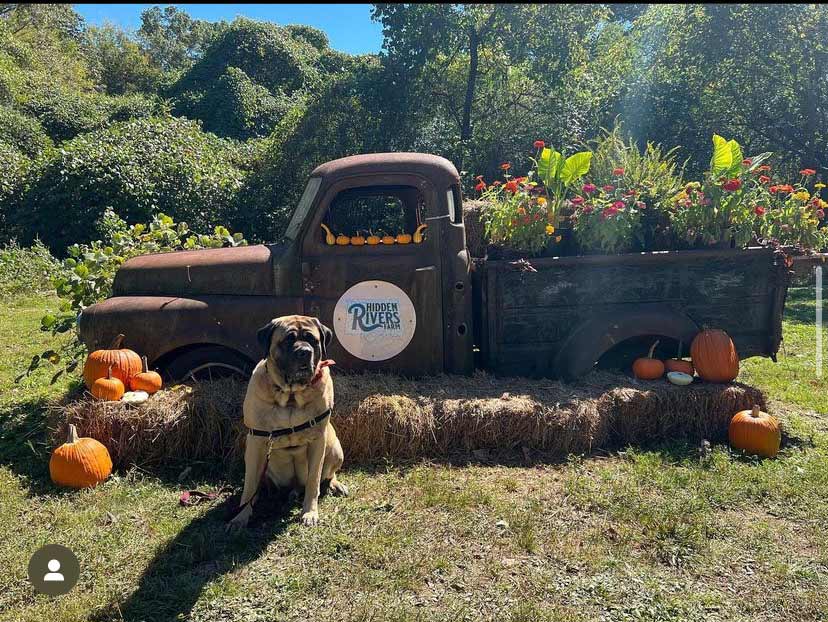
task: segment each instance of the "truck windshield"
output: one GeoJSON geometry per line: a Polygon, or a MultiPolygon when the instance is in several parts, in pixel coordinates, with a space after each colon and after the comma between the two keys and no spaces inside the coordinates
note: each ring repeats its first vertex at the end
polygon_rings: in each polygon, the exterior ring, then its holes
{"type": "Polygon", "coordinates": [[[322,181],[320,177],[312,177],[309,181],[286,229],[284,236],[286,240],[292,241],[296,239],[300,232],[301,227],[309,213],[312,204],[322,181]]]}

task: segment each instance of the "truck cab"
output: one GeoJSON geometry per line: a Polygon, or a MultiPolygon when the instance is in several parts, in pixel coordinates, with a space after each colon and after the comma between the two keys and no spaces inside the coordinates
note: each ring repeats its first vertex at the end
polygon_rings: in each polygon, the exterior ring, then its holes
{"type": "Polygon", "coordinates": [[[147,356],[151,364],[176,380],[191,375],[206,377],[232,372],[245,375],[263,355],[256,341],[256,330],[274,317],[293,313],[317,316],[335,332],[328,354],[342,368],[354,370],[382,370],[411,375],[442,372],[469,373],[473,370],[471,263],[466,247],[459,176],[455,167],[443,157],[415,153],[386,153],[345,157],[315,168],[280,243],[235,248],[186,251],[142,256],[127,260],[116,275],[112,298],[84,309],[79,320],[80,335],[90,351],[107,346],[117,333],[126,334],[125,345],[147,356]],[[419,229],[418,242],[351,245],[330,244],[327,232],[353,237],[410,235],[419,229]]]}

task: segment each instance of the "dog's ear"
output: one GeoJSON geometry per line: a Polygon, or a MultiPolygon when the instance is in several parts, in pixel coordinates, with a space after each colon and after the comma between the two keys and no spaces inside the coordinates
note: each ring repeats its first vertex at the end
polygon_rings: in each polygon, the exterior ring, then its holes
{"type": "Polygon", "coordinates": [[[257,332],[257,340],[263,350],[265,359],[269,354],[270,344],[272,336],[278,324],[277,320],[271,320],[269,323],[262,327],[257,332]]]}
{"type": "Polygon", "coordinates": [[[331,329],[326,326],[317,318],[313,318],[319,330],[321,339],[321,350],[323,359],[327,359],[327,346],[331,343],[333,335],[331,329]]]}

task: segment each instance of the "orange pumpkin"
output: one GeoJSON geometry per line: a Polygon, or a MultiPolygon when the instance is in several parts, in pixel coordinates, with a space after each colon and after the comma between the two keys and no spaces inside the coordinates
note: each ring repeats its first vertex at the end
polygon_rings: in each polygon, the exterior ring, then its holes
{"type": "Polygon", "coordinates": [[[134,376],[130,382],[130,390],[135,391],[144,391],[149,394],[153,394],[162,388],[162,378],[157,372],[149,370],[146,356],[142,356],[142,372],[134,376]]]}
{"type": "Polygon", "coordinates": [[[781,429],[778,421],[768,413],[762,412],[758,406],[754,406],[752,410],[744,410],[737,413],[732,419],[729,426],[728,435],[731,446],[751,454],[771,458],[776,456],[779,450],[781,442],[781,429]]]}
{"type": "Polygon", "coordinates": [[[84,364],[83,375],[86,386],[91,390],[95,380],[106,377],[111,366],[113,376],[121,381],[125,386],[129,386],[129,382],[132,376],[142,371],[142,364],[140,356],[132,350],[120,347],[125,335],[120,334],[113,341],[109,349],[97,350],[89,354],[84,364]]]}
{"type": "Polygon", "coordinates": [[[366,241],[368,245],[377,245],[381,243],[381,238],[378,236],[372,234],[372,235],[367,236],[366,241]]]}
{"type": "Polygon", "coordinates": [[[633,366],[633,372],[636,378],[647,380],[652,380],[660,378],[664,374],[665,370],[664,364],[661,360],[652,358],[654,351],[659,342],[657,339],[650,348],[646,358],[639,358],[634,361],[633,366]]]}
{"type": "Polygon", "coordinates": [[[95,380],[90,391],[93,396],[98,399],[108,401],[119,401],[124,394],[126,388],[121,380],[112,376],[111,366],[106,377],[95,380]]]}
{"type": "Polygon", "coordinates": [[[112,463],[110,454],[104,445],[92,438],[79,438],[75,425],[70,424],[66,443],[55,449],[50,459],[49,468],[51,479],[56,484],[76,488],[92,487],[103,481],[112,473],[112,463]]]}
{"type": "Polygon", "coordinates": [[[676,358],[668,359],[664,361],[666,371],[671,372],[675,371],[687,374],[693,377],[695,370],[692,361],[687,361],[682,358],[682,342],[679,341],[677,356],[676,358]]]}
{"type": "Polygon", "coordinates": [[[357,234],[359,235],[353,236],[350,239],[350,243],[351,245],[360,246],[364,245],[366,241],[364,236],[357,234]]]}
{"type": "Polygon", "coordinates": [[[320,224],[321,228],[325,231],[325,241],[327,245],[333,245],[336,243],[336,239],[329,227],[324,224],[320,224]]]}
{"type": "Polygon", "coordinates": [[[413,242],[416,244],[422,243],[424,239],[423,232],[424,229],[427,228],[427,224],[422,224],[417,227],[413,236],[413,242]]]}
{"type": "Polygon", "coordinates": [[[342,246],[351,244],[350,243],[350,237],[343,234],[339,234],[336,238],[336,244],[342,246]]]}
{"type": "Polygon", "coordinates": [[[396,236],[396,242],[399,244],[407,244],[411,243],[412,239],[412,235],[407,233],[401,233],[396,236]]]}
{"type": "Polygon", "coordinates": [[[694,365],[700,377],[706,381],[719,383],[732,382],[739,374],[739,359],[733,342],[725,331],[717,329],[707,329],[700,332],[694,339],[691,345],[691,357],[694,365]]]}
{"type": "Polygon", "coordinates": [[[381,238],[382,244],[392,245],[396,242],[396,238],[394,236],[388,235],[386,235],[381,238]]]}

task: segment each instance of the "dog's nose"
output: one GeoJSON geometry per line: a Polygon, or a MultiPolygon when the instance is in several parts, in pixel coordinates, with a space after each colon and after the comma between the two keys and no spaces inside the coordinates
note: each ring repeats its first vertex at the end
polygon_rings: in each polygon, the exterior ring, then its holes
{"type": "Polygon", "coordinates": [[[303,344],[297,346],[294,350],[294,355],[299,361],[304,362],[310,362],[311,359],[314,353],[313,348],[309,345],[303,344]]]}

